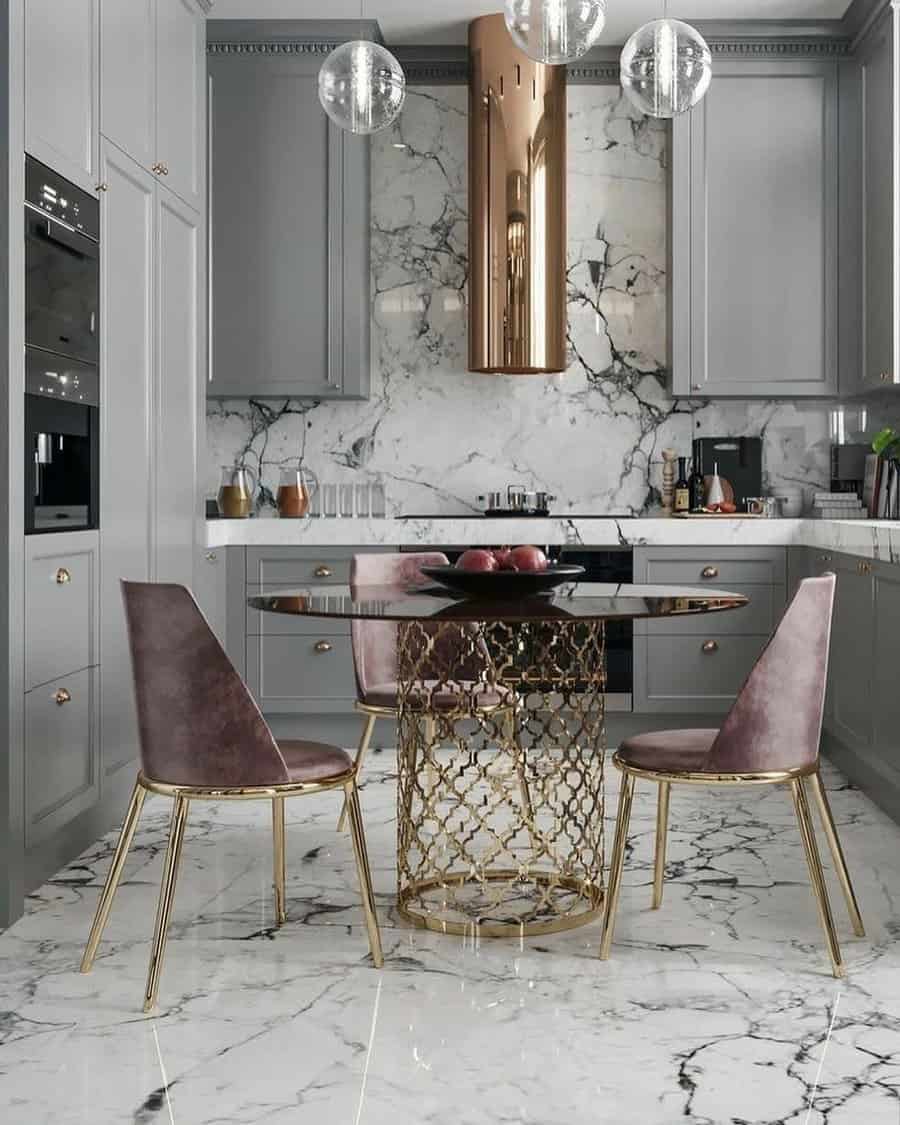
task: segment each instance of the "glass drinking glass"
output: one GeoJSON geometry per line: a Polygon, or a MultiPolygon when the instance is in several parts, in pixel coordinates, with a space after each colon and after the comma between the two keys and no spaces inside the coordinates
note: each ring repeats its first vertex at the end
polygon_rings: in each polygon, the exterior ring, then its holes
{"type": "Polygon", "coordinates": [[[333,483],[326,483],[321,486],[322,504],[321,511],[324,518],[334,518],[338,515],[337,500],[337,485],[333,483]]]}
{"type": "Polygon", "coordinates": [[[354,514],[354,484],[341,484],[339,487],[339,515],[343,518],[352,518],[354,514]]]}
{"type": "Polygon", "coordinates": [[[370,509],[372,517],[381,519],[386,518],[386,493],[384,484],[379,482],[371,484],[371,500],[370,509]]]}
{"type": "Polygon", "coordinates": [[[371,513],[371,489],[369,483],[363,483],[355,485],[355,513],[357,517],[364,518],[368,518],[371,513]]]}

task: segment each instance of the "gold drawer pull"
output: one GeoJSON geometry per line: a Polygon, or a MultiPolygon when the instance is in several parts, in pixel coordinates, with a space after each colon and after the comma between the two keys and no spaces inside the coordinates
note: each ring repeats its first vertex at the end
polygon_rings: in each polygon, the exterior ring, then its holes
{"type": "Polygon", "coordinates": [[[66,568],[62,567],[56,571],[55,579],[56,583],[61,585],[71,583],[71,574],[66,568]]]}
{"type": "Polygon", "coordinates": [[[702,646],[702,652],[705,654],[712,654],[718,651],[719,647],[718,642],[714,640],[706,640],[702,646]]]}
{"type": "Polygon", "coordinates": [[[885,371],[880,374],[880,378],[881,382],[887,382],[891,381],[891,376],[890,372],[885,371]]]}
{"type": "Polygon", "coordinates": [[[332,651],[332,645],[326,641],[320,641],[315,644],[314,649],[317,654],[326,654],[332,651]]]}
{"type": "Polygon", "coordinates": [[[56,691],[53,698],[58,706],[61,706],[70,702],[71,700],[71,694],[67,689],[63,688],[56,691]]]}
{"type": "Polygon", "coordinates": [[[861,560],[858,564],[858,573],[861,575],[867,575],[871,573],[872,567],[870,563],[861,560]]]}
{"type": "Polygon", "coordinates": [[[328,566],[320,565],[314,570],[314,576],[318,578],[328,578],[332,576],[332,571],[328,566]]]}
{"type": "Polygon", "coordinates": [[[719,571],[717,567],[713,566],[706,566],[701,572],[701,577],[705,579],[713,579],[719,577],[719,571]]]}

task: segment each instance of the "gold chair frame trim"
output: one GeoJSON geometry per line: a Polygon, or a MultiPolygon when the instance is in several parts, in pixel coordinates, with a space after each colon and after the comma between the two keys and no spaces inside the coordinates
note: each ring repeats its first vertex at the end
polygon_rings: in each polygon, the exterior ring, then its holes
{"type": "Polygon", "coordinates": [[[315,782],[286,782],[265,786],[239,787],[214,787],[166,783],[138,774],[80,967],[82,973],[90,972],[101,940],[147,793],[151,792],[173,799],[173,810],[161,884],[143,1010],[148,1013],[156,1004],[189,806],[192,800],[271,800],[273,822],[273,874],[276,927],[286,922],[285,891],[286,869],[284,803],[287,798],[343,789],[346,814],[349,820],[371,955],[376,968],[383,967],[383,956],[356,780],[356,765],[343,773],[315,782]]]}
{"type": "Polygon", "coordinates": [[[806,791],[807,784],[811,786],[855,936],[865,937],[865,929],[830,806],[821,780],[818,761],[809,765],[776,771],[725,773],[655,770],[633,766],[623,761],[618,752],[611,759],[623,775],[603,921],[599,957],[606,961],[610,955],[620,891],[635,782],[638,778],[658,784],[658,796],[652,907],[656,910],[662,905],[668,825],[670,789],[672,784],[741,786],[789,784],[813,890],[834,976],[841,979],[845,972],[806,791]]]}

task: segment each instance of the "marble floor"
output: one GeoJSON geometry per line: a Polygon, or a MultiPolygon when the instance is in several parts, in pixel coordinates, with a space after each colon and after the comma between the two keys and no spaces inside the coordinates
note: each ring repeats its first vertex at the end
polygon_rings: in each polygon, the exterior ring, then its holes
{"type": "Polygon", "coordinates": [[[194,806],[157,1012],[145,1018],[140,1009],[169,805],[150,797],[93,974],[79,976],[78,963],[114,840],[107,836],[30,899],[26,916],[0,937],[0,1120],[6,1125],[53,1123],[200,1125],[267,1122],[366,1125],[721,1125],[897,1125],[900,1112],[900,829],[830,769],[826,777],[870,936],[854,940],[834,880],[832,898],[849,972],[844,983],[831,978],[787,792],[676,790],[673,796],[669,883],[662,912],[649,911],[654,794],[639,785],[613,960],[597,961],[598,926],[523,942],[473,941],[409,931],[392,916],[395,787],[391,754],[375,755],[362,793],[387,958],[382,974],[369,964],[349,840],[334,833],[337,796],[307,798],[288,803],[289,924],[273,930],[267,808],[254,804],[194,806]]]}

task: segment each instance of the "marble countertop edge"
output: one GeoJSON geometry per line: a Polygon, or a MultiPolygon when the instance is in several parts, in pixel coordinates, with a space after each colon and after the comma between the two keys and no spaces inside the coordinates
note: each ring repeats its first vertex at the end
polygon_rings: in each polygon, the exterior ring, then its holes
{"type": "Polygon", "coordinates": [[[900,522],[799,519],[753,520],[740,519],[690,520],[661,517],[635,518],[606,518],[490,519],[476,517],[459,519],[323,519],[281,520],[273,517],[244,520],[207,520],[206,525],[207,548],[290,546],[325,547],[381,546],[387,547],[416,546],[428,547],[530,543],[554,546],[616,547],[621,546],[805,546],[900,563],[900,522]]]}

